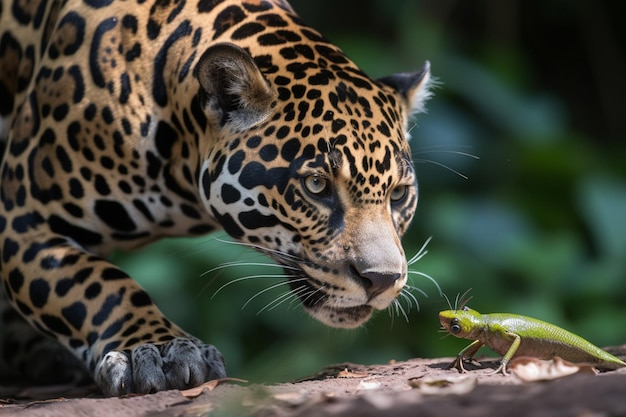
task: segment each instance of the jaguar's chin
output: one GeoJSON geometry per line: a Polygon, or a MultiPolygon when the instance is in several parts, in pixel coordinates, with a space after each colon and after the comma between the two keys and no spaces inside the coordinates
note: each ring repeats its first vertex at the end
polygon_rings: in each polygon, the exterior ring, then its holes
{"type": "Polygon", "coordinates": [[[368,305],[363,305],[352,307],[334,307],[326,305],[310,307],[304,306],[305,310],[314,318],[328,326],[338,328],[356,328],[368,321],[373,314],[374,308],[368,305]]]}
{"type": "Polygon", "coordinates": [[[382,310],[387,308],[393,301],[400,291],[390,287],[386,292],[377,295],[372,298],[368,296],[367,291],[358,285],[346,285],[340,286],[336,284],[332,285],[317,278],[303,274],[290,279],[291,290],[299,298],[304,310],[312,317],[328,326],[338,328],[357,328],[369,320],[375,310],[382,310]]]}

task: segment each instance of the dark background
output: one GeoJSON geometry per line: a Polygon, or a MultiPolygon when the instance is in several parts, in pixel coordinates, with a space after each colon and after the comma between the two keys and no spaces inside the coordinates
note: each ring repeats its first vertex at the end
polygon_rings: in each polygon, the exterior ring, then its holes
{"type": "MultiPolygon", "coordinates": [[[[300,15],[339,46],[372,77],[417,69],[428,59],[440,84],[426,114],[420,116],[411,135],[420,188],[420,201],[414,223],[404,240],[408,258],[432,235],[428,254],[410,269],[431,275],[450,298],[472,287],[472,307],[482,312],[509,312],[529,315],[558,324],[601,346],[626,343],[626,81],[624,2],[552,0],[528,1],[292,0],[300,15]]],[[[199,239],[173,239],[156,244],[132,256],[117,253],[116,260],[148,289],[169,317],[206,341],[217,345],[226,357],[231,375],[266,382],[303,377],[330,363],[345,361],[376,363],[419,357],[452,356],[467,343],[438,333],[437,313],[448,305],[429,280],[414,273],[410,282],[428,295],[414,291],[421,309],[403,303],[408,322],[400,311],[380,312],[368,325],[356,330],[328,329],[307,316],[295,303],[281,302],[286,286],[263,292],[281,279],[266,277],[240,281],[215,292],[224,284],[240,277],[279,274],[278,269],[253,265],[267,260],[255,253],[217,239],[229,239],[222,234],[199,239]],[[200,275],[218,265],[235,260],[254,263],[248,266],[230,267],[200,275]]]]}

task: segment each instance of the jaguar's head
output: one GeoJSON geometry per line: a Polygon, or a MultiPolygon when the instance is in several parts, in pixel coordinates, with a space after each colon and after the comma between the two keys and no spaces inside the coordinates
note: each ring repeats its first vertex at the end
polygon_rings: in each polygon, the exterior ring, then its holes
{"type": "Polygon", "coordinates": [[[407,125],[412,113],[421,111],[428,96],[429,64],[416,73],[399,74],[376,81],[369,79],[337,49],[327,44],[323,48],[311,46],[309,58],[290,59],[249,52],[231,44],[219,44],[212,47],[199,59],[195,71],[200,87],[199,99],[208,119],[207,142],[221,141],[221,147],[205,145],[199,182],[205,207],[232,237],[254,245],[284,266],[292,290],[313,317],[333,327],[355,327],[365,322],[375,310],[386,309],[400,293],[407,280],[407,264],[400,240],[414,214],[418,197],[415,175],[407,138],[407,125]]]}

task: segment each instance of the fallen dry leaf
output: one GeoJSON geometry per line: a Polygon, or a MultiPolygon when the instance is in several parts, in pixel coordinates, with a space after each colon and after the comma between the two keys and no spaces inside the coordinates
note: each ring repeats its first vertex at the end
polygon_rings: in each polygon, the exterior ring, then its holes
{"type": "Polygon", "coordinates": [[[286,393],[280,393],[273,395],[273,398],[292,407],[299,406],[307,402],[309,399],[305,392],[288,392],[286,393]]]}
{"type": "Polygon", "coordinates": [[[465,394],[473,390],[478,380],[473,375],[466,375],[452,376],[440,375],[438,376],[411,378],[408,382],[411,387],[419,389],[423,394],[432,395],[465,394]]]}
{"type": "Polygon", "coordinates": [[[372,390],[380,388],[383,385],[379,382],[375,381],[371,381],[361,380],[359,384],[357,389],[362,390],[372,390]]]}
{"type": "Polygon", "coordinates": [[[338,378],[363,378],[368,376],[368,374],[367,373],[363,373],[355,372],[351,371],[346,368],[344,370],[340,371],[337,375],[338,378]]]}
{"type": "Polygon", "coordinates": [[[579,373],[597,374],[597,372],[593,366],[586,364],[576,364],[566,361],[559,357],[549,360],[541,360],[536,358],[526,357],[519,357],[510,362],[507,369],[516,375],[517,377],[526,382],[551,380],[579,373]]]}
{"type": "Polygon", "coordinates": [[[204,390],[211,391],[220,384],[226,382],[235,382],[246,383],[249,381],[245,380],[236,378],[222,378],[220,379],[212,380],[204,383],[196,387],[185,390],[181,390],[180,392],[184,397],[189,398],[194,398],[200,395],[204,390]]]}
{"type": "Polygon", "coordinates": [[[213,402],[205,402],[201,404],[192,405],[183,409],[183,410],[178,411],[171,414],[172,417],[183,417],[202,416],[206,416],[210,415],[210,412],[214,410],[216,406],[213,402]]]}
{"type": "Polygon", "coordinates": [[[59,397],[53,399],[43,400],[33,401],[28,403],[23,407],[27,408],[41,405],[46,404],[59,402],[63,402],[67,401],[67,399],[63,397],[59,397]]]}

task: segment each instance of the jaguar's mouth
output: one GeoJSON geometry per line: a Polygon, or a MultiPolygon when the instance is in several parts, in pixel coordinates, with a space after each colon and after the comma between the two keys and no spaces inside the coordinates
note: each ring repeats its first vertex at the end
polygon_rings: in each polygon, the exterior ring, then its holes
{"type": "Polygon", "coordinates": [[[355,328],[369,320],[373,313],[374,309],[372,306],[366,305],[362,305],[354,307],[334,307],[326,305],[311,309],[305,306],[305,310],[313,317],[325,324],[331,327],[344,328],[355,328]]]}
{"type": "Polygon", "coordinates": [[[366,322],[370,318],[375,308],[370,305],[366,304],[349,305],[346,299],[350,297],[343,297],[332,293],[337,289],[326,289],[327,285],[324,285],[309,277],[305,277],[290,279],[290,285],[293,293],[297,295],[300,300],[303,307],[308,314],[319,321],[331,327],[344,328],[355,328],[366,322]]]}

